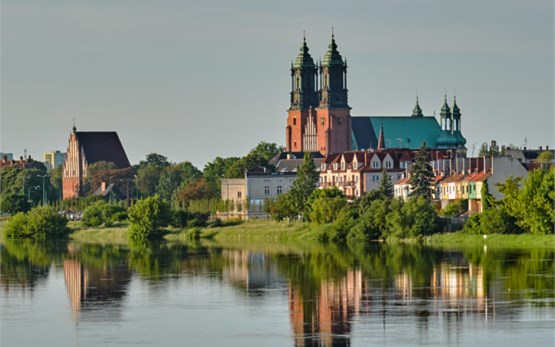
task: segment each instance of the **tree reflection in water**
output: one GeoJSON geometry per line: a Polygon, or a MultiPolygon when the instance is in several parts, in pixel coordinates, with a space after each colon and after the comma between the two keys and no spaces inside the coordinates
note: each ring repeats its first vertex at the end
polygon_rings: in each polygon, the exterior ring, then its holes
{"type": "Polygon", "coordinates": [[[153,243],[123,245],[57,244],[7,240],[0,247],[0,283],[8,296],[13,290],[30,291],[49,276],[52,266],[63,267],[66,288],[74,319],[119,320],[122,300],[127,294],[133,280],[143,281],[157,290],[165,290],[163,284],[186,277],[206,277],[227,283],[239,293],[262,299],[269,293],[279,293],[287,298],[290,323],[295,346],[334,346],[349,345],[355,321],[379,320],[384,328],[399,320],[412,320],[422,332],[428,330],[430,321],[444,325],[448,335],[456,336],[466,314],[486,321],[517,315],[523,304],[541,307],[554,307],[554,271],[553,250],[544,249],[512,250],[478,248],[455,251],[446,251],[411,245],[376,245],[354,248],[318,245],[286,247],[264,247],[250,246],[227,248],[216,245],[153,243]]]}

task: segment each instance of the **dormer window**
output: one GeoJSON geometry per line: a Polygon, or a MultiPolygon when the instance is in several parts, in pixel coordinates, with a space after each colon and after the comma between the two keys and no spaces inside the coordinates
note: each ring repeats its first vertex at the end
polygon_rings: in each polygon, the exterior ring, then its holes
{"type": "Polygon", "coordinates": [[[389,161],[385,161],[384,164],[385,164],[385,168],[392,168],[392,166],[393,166],[391,161],[387,160],[389,161]]]}
{"type": "Polygon", "coordinates": [[[372,161],[372,168],[375,169],[379,169],[380,167],[380,163],[377,161],[372,161]]]}
{"type": "Polygon", "coordinates": [[[333,169],[336,170],[337,170],[338,166],[338,164],[336,163],[333,164],[333,169]]]}
{"type": "Polygon", "coordinates": [[[345,170],[345,162],[341,162],[341,170],[345,170]]]}

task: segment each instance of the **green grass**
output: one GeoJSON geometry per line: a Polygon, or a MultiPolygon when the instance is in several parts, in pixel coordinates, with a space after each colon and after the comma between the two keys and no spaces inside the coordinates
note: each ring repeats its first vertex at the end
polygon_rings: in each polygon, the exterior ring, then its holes
{"type": "MultiPolygon", "coordinates": [[[[330,226],[317,226],[312,224],[300,222],[292,223],[271,221],[252,221],[212,228],[201,228],[200,233],[202,243],[230,246],[243,246],[247,244],[274,249],[281,246],[300,245],[304,246],[318,243],[319,235],[325,231],[330,226]]],[[[451,249],[460,249],[472,247],[480,247],[486,245],[491,248],[555,248],[555,235],[534,235],[530,234],[510,235],[488,235],[486,239],[481,235],[473,235],[460,232],[437,234],[422,238],[423,244],[430,246],[451,249]]],[[[70,222],[68,226],[72,229],[70,238],[78,242],[108,244],[128,244],[128,224],[124,223],[111,227],[85,227],[79,222],[70,222]]],[[[190,229],[180,229],[170,228],[164,238],[171,242],[187,243],[192,241],[190,229]]],[[[3,238],[3,230],[7,222],[0,220],[0,243],[3,238]]],[[[415,240],[405,240],[401,242],[419,242],[415,240]]]]}
{"type": "MultiPolygon", "coordinates": [[[[281,243],[316,242],[323,227],[315,227],[307,223],[299,222],[295,223],[268,221],[249,221],[235,225],[201,229],[201,238],[224,243],[242,242],[268,243],[270,244],[281,243]]],[[[188,230],[175,234],[168,234],[165,238],[171,241],[183,241],[188,240],[188,230]]]]}
{"type": "Polygon", "coordinates": [[[445,233],[428,236],[423,239],[424,244],[435,247],[452,248],[460,248],[481,246],[505,248],[555,248],[555,235],[512,234],[497,234],[487,235],[486,239],[483,235],[466,234],[460,231],[453,233],[445,233]]]}

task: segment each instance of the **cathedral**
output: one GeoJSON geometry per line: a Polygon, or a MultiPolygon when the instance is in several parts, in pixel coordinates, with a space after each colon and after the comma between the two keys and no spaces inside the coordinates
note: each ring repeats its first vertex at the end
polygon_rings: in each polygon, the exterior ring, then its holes
{"type": "Polygon", "coordinates": [[[455,150],[464,155],[466,151],[466,141],[461,132],[461,113],[455,99],[451,108],[448,103],[446,95],[441,111],[439,124],[435,116],[424,116],[417,99],[415,108],[410,116],[379,116],[361,117],[351,116],[351,108],[348,103],[347,74],[347,64],[339,53],[334,34],[322,61],[315,65],[304,37],[300,52],[291,66],[291,98],[286,127],[286,151],[291,152],[318,152],[324,155],[355,150],[375,150],[378,146],[379,138],[383,138],[379,148],[399,148],[417,150],[424,141],[427,147],[434,149],[455,150]]]}

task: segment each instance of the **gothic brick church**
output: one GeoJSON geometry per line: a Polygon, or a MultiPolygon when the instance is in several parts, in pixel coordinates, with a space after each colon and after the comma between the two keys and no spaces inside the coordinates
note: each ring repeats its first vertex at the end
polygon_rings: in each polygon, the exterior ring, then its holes
{"type": "Polygon", "coordinates": [[[401,148],[417,150],[424,141],[429,148],[436,149],[455,150],[462,154],[466,152],[465,145],[466,141],[461,132],[461,112],[454,99],[451,113],[446,96],[440,114],[440,122],[433,116],[424,116],[417,99],[416,105],[411,115],[403,116],[385,116],[351,117],[351,108],[348,103],[347,74],[347,64],[339,53],[333,33],[331,40],[322,62],[316,65],[310,54],[305,37],[298,56],[291,67],[292,86],[290,107],[288,113],[286,132],[286,151],[291,152],[318,152],[324,155],[354,150],[376,150],[380,136],[382,140],[381,148],[401,148]]]}

